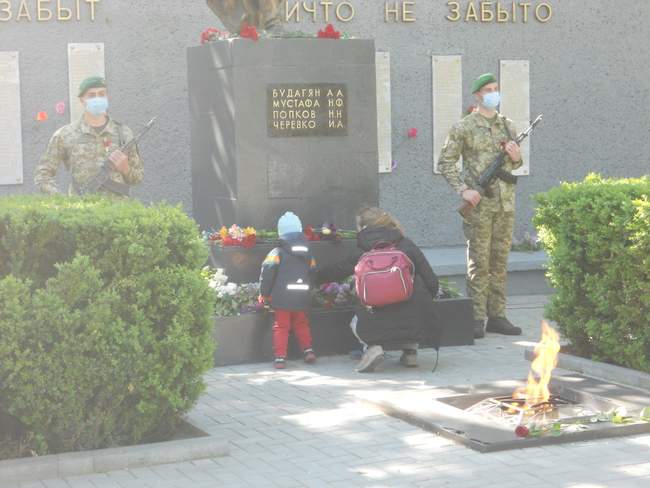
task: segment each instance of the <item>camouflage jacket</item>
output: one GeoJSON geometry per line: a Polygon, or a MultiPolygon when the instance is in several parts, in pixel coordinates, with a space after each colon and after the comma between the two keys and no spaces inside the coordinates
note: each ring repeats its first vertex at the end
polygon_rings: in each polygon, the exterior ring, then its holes
{"type": "MultiPolygon", "coordinates": [[[[499,114],[496,119],[492,121],[486,118],[476,111],[464,118],[453,126],[443,147],[437,167],[455,191],[459,193],[465,187],[475,187],[477,179],[490,165],[502,150],[501,143],[515,139],[518,134],[512,122],[499,114]],[[463,159],[463,174],[458,170],[457,163],[461,155],[463,159]]],[[[514,211],[515,203],[515,185],[507,183],[497,178],[489,187],[493,197],[483,199],[481,205],[488,205],[497,210],[514,211]]],[[[509,172],[518,168],[523,164],[523,160],[515,163],[506,155],[503,169],[509,172]]]]}
{"type": "MultiPolygon", "coordinates": [[[[62,163],[71,174],[73,182],[71,191],[82,186],[92,177],[98,173],[102,164],[109,154],[133,138],[133,133],[129,128],[110,118],[107,125],[100,134],[87,124],[82,116],[76,123],[66,125],[55,132],[50,141],[46,151],[35,170],[34,181],[41,192],[51,194],[59,192],[56,186],[56,175],[62,163]]],[[[110,176],[113,181],[134,185],[141,182],[144,174],[143,163],[138,152],[137,147],[133,145],[127,155],[129,159],[129,172],[125,175],[112,170],[110,176]]]]}

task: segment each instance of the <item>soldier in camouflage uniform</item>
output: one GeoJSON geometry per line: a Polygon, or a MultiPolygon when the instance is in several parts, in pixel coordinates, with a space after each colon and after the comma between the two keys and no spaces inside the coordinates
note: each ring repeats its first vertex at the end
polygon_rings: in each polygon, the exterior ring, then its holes
{"type": "MultiPolygon", "coordinates": [[[[34,182],[41,192],[49,194],[58,193],[56,182],[56,175],[62,163],[72,174],[72,182],[70,193],[78,193],[91,178],[99,173],[103,162],[108,158],[113,166],[110,172],[111,180],[121,185],[114,185],[124,189],[128,195],[128,186],[140,183],[144,177],[143,164],[135,144],[126,154],[118,149],[133,138],[133,133],[129,128],[109,117],[107,113],[108,107],[107,93],[105,80],[100,77],[91,77],[80,83],[79,98],[85,109],[83,116],[76,122],[65,126],[56,131],[50,141],[46,151],[35,171],[34,182]]],[[[125,195],[119,194],[102,187],[97,192],[115,196],[125,195]]]]}
{"type": "Polygon", "coordinates": [[[462,199],[472,204],[474,208],[469,217],[464,219],[463,227],[468,246],[468,270],[467,281],[469,293],[473,300],[474,336],[481,339],[485,333],[485,321],[487,317],[487,331],[511,335],[520,335],[522,330],[510,323],[505,316],[506,296],[507,261],[511,246],[514,222],[515,200],[515,190],[514,179],[508,174],[523,164],[519,147],[514,141],[518,133],[511,121],[496,111],[500,100],[496,76],[487,73],[474,80],[472,91],[478,103],[478,110],[468,115],[452,127],[441,153],[438,167],[449,183],[462,199]],[[503,168],[507,174],[502,178],[495,178],[484,196],[471,188],[481,175],[503,150],[507,154],[503,168]],[[460,173],[456,163],[462,155],[464,166],[464,175],[460,173]]]}

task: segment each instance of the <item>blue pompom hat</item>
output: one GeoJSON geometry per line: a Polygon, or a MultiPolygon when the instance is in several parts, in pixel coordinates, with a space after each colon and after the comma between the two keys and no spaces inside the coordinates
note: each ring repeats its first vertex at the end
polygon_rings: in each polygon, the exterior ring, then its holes
{"type": "Polygon", "coordinates": [[[303,231],[301,222],[298,216],[293,213],[289,211],[283,214],[278,221],[277,228],[278,236],[281,237],[289,234],[296,233],[302,233],[303,231]]]}

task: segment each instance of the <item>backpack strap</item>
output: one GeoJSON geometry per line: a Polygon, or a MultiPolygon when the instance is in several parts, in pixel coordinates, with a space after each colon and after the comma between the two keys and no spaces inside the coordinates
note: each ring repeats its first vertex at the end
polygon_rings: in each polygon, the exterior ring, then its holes
{"type": "Polygon", "coordinates": [[[390,248],[394,247],[396,243],[389,241],[379,241],[370,249],[373,251],[377,250],[390,248]]]}

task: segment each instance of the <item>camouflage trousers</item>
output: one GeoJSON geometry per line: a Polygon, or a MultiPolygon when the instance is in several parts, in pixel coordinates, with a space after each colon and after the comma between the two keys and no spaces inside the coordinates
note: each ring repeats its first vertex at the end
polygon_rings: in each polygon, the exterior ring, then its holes
{"type": "Polygon", "coordinates": [[[463,223],[463,228],[467,243],[467,286],[468,292],[473,301],[473,312],[475,320],[482,320],[488,317],[505,317],[506,297],[507,265],[508,257],[511,247],[514,223],[514,212],[507,212],[488,206],[480,204],[463,223]]]}

